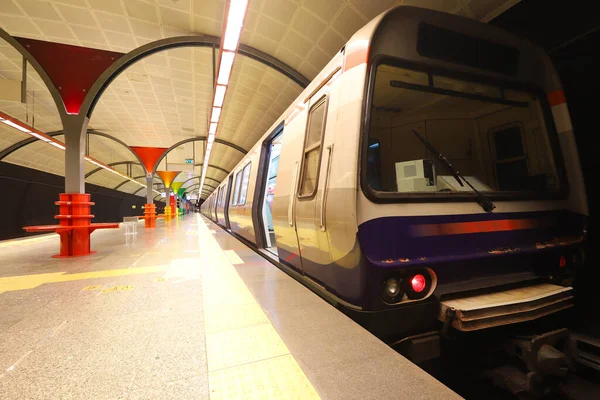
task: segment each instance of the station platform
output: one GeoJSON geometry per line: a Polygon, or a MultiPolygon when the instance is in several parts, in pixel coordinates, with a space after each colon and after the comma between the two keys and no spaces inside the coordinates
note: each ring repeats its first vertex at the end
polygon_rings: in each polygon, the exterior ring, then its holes
{"type": "Polygon", "coordinates": [[[159,221],[156,229],[143,229],[142,221],[136,234],[125,235],[125,229],[94,232],[91,243],[97,254],[79,258],[51,259],[58,246],[58,236],[53,234],[0,243],[0,398],[5,399],[367,399],[452,399],[460,397],[394,351],[319,297],[217,226],[196,213],[167,222],[159,221]]]}

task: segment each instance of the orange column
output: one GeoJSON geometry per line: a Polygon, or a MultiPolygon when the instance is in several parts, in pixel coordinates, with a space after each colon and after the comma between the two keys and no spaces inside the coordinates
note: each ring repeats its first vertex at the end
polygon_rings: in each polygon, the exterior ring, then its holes
{"type": "Polygon", "coordinates": [[[60,221],[59,235],[61,240],[60,249],[60,254],[52,257],[69,257],[86,255],[96,253],[90,251],[90,230],[91,220],[95,216],[90,214],[90,207],[95,204],[90,201],[90,194],[60,194],[60,201],[54,203],[60,207],[60,214],[54,217],[60,221]]]}
{"type": "Polygon", "coordinates": [[[133,146],[131,148],[140,158],[144,164],[147,175],[147,204],[145,204],[144,210],[145,228],[156,228],[156,207],[152,200],[152,172],[156,164],[168,148],[143,147],[133,146]]]}
{"type": "MultiPolygon", "coordinates": [[[[169,189],[174,180],[181,171],[158,171],[156,172],[162,180],[166,188],[169,189]]],[[[164,215],[165,215],[165,221],[169,221],[173,215],[176,215],[175,208],[171,206],[171,201],[170,196],[166,198],[166,203],[164,215]]]]}
{"type": "Polygon", "coordinates": [[[145,227],[148,228],[155,228],[156,226],[156,205],[154,204],[146,204],[144,209],[145,227]]]}

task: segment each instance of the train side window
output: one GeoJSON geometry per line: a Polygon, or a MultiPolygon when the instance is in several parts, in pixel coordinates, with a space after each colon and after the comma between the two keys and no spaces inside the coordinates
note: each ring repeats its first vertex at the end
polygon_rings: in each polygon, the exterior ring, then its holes
{"type": "Polygon", "coordinates": [[[227,184],[226,184],[222,187],[221,200],[221,207],[224,207],[225,205],[225,201],[227,189],[227,184]]]}
{"type": "Polygon", "coordinates": [[[238,197],[241,185],[242,171],[239,171],[236,176],[235,181],[234,189],[234,193],[232,201],[232,205],[235,206],[238,204],[238,197]]]}
{"type": "Polygon", "coordinates": [[[239,202],[238,200],[238,205],[243,205],[246,203],[246,199],[250,174],[251,162],[249,162],[240,173],[242,176],[241,184],[239,202]]]}
{"type": "Polygon", "coordinates": [[[309,113],[304,148],[300,186],[298,193],[298,198],[311,197],[316,193],[319,169],[321,158],[321,152],[323,133],[325,128],[326,106],[326,96],[324,96],[311,109],[309,113]]]}

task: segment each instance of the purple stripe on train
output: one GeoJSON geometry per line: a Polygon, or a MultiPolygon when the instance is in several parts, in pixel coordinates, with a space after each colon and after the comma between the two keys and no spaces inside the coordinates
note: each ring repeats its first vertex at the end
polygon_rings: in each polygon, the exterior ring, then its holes
{"type": "Polygon", "coordinates": [[[359,226],[358,235],[362,250],[366,258],[374,265],[386,267],[411,266],[441,261],[454,261],[496,256],[500,254],[532,252],[549,247],[570,244],[581,240],[584,220],[581,216],[565,211],[508,213],[460,215],[393,217],[383,217],[368,221],[359,226]]]}

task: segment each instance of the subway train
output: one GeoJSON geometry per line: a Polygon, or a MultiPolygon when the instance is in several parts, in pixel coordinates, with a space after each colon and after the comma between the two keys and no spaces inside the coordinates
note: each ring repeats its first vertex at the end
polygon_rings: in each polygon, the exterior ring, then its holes
{"type": "Polygon", "coordinates": [[[205,201],[200,211],[381,338],[408,338],[416,348],[425,342],[424,353],[449,330],[458,334],[511,328],[516,334],[533,323],[542,335],[542,321],[551,321],[549,331],[560,330],[561,318],[574,305],[576,274],[582,268],[588,208],[581,168],[564,93],[549,57],[540,47],[495,27],[474,20],[417,7],[400,6],[384,12],[359,29],[205,201]]]}

